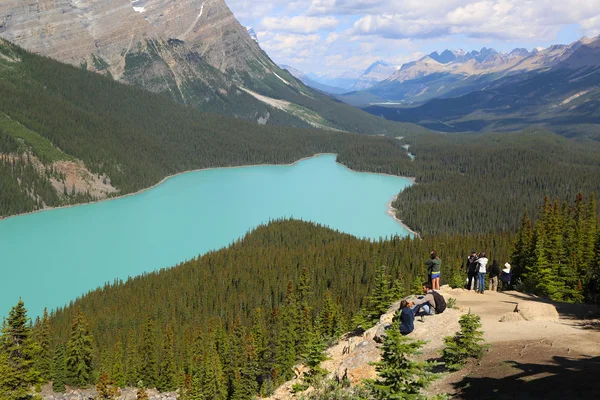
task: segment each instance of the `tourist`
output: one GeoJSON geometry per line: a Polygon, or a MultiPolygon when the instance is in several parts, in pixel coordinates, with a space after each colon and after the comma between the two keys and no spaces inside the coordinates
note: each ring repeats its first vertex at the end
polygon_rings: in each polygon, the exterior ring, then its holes
{"type": "Polygon", "coordinates": [[[424,263],[428,269],[429,280],[431,283],[432,289],[439,290],[440,286],[441,261],[437,255],[437,253],[434,249],[430,254],[430,258],[424,263]]]}
{"type": "Polygon", "coordinates": [[[413,302],[409,304],[415,316],[421,316],[421,322],[423,322],[423,315],[432,315],[435,313],[435,309],[436,305],[432,287],[432,285],[428,282],[425,283],[423,283],[422,288],[424,295],[418,297],[418,299],[413,302]]]}
{"type": "Polygon", "coordinates": [[[466,267],[468,279],[467,284],[467,290],[477,290],[477,253],[474,249],[470,255],[467,259],[466,267]]]}
{"type": "Polygon", "coordinates": [[[484,293],[485,283],[486,267],[489,260],[486,256],[486,253],[483,251],[479,253],[478,258],[478,293],[482,294],[484,293]]]}
{"type": "Polygon", "coordinates": [[[494,260],[489,270],[489,290],[494,292],[498,291],[498,278],[501,272],[499,266],[498,261],[494,260]]]}
{"type": "Polygon", "coordinates": [[[500,281],[502,282],[501,291],[504,291],[508,289],[511,283],[512,275],[511,269],[511,265],[507,262],[506,262],[500,276],[500,281]]]}
{"type": "Polygon", "coordinates": [[[406,300],[402,300],[400,304],[400,308],[397,313],[394,317],[394,323],[399,316],[400,324],[400,333],[403,335],[407,335],[411,333],[414,329],[414,314],[409,305],[410,303],[406,300]]]}

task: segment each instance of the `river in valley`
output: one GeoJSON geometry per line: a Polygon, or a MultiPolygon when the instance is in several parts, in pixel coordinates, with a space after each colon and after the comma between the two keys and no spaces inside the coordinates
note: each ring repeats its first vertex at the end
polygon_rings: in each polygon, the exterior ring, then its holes
{"type": "Polygon", "coordinates": [[[411,183],[410,179],[384,175],[354,172],[335,162],[335,155],[322,155],[287,166],[261,166],[204,170],[178,175],[149,190],[134,195],[97,203],[47,211],[0,220],[0,267],[2,271],[0,297],[0,316],[5,315],[21,297],[32,316],[40,315],[44,307],[53,309],[115,278],[122,279],[176,264],[212,250],[226,246],[258,225],[273,219],[289,217],[316,222],[356,236],[374,239],[387,236],[410,234],[387,211],[390,200],[411,183]]]}

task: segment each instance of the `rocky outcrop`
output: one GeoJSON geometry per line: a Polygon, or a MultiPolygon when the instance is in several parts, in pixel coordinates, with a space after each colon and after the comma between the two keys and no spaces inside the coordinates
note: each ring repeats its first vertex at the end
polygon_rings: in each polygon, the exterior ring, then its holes
{"type": "MultiPolygon", "coordinates": [[[[81,389],[69,390],[65,393],[54,393],[49,385],[42,391],[41,395],[44,400],[89,400],[94,399],[97,393],[94,389],[81,389]]],[[[154,389],[148,389],[147,392],[149,400],[176,400],[178,397],[178,393],[174,392],[165,393],[161,393],[154,389]]],[[[117,400],[135,400],[137,397],[137,388],[126,388],[121,390],[121,395],[115,399],[117,400]]]]}
{"type": "Polygon", "coordinates": [[[522,301],[524,302],[519,302],[515,308],[514,312],[505,314],[500,320],[500,322],[525,321],[559,321],[559,315],[555,305],[549,303],[534,301],[522,301]]]}

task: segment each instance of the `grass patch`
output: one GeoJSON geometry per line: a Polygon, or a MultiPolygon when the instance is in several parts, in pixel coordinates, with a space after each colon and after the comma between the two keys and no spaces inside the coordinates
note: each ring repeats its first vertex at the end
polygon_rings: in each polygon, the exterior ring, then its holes
{"type": "Polygon", "coordinates": [[[64,153],[57,148],[46,138],[15,121],[5,114],[0,111],[0,129],[17,139],[22,139],[28,147],[30,147],[36,157],[38,157],[45,165],[60,160],[73,160],[72,157],[64,153]]]}

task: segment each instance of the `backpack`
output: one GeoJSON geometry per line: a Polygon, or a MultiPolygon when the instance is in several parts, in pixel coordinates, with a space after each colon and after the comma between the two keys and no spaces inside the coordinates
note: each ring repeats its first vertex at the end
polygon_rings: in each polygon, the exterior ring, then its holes
{"type": "Polygon", "coordinates": [[[432,291],[433,296],[436,304],[435,309],[436,314],[440,314],[444,312],[446,308],[446,303],[444,298],[441,294],[436,291],[432,291]]]}

